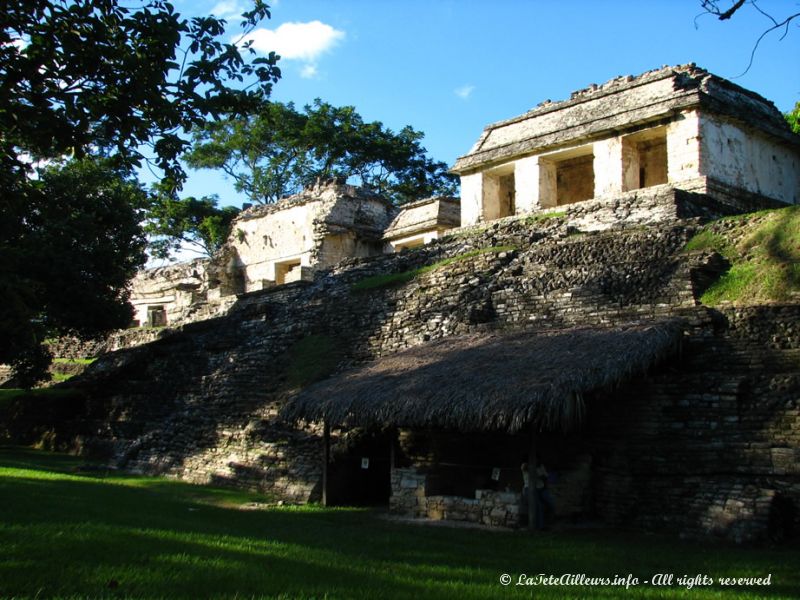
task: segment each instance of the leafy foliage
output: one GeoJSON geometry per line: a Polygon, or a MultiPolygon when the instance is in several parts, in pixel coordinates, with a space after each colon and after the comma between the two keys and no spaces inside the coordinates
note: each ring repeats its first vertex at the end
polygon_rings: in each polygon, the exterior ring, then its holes
{"type": "Polygon", "coordinates": [[[319,99],[299,112],[293,105],[273,102],[265,105],[257,114],[218,121],[195,130],[193,149],[184,157],[191,168],[221,169],[233,179],[237,190],[246,193],[254,203],[272,203],[285,196],[298,192],[318,179],[355,178],[362,185],[393,200],[398,204],[437,194],[452,195],[455,191],[455,177],[447,172],[447,164],[429,159],[421,142],[423,134],[408,126],[396,133],[377,122],[366,123],[353,106],[335,107],[319,99]]]}
{"type": "Polygon", "coordinates": [[[180,248],[190,247],[209,257],[223,244],[229,235],[232,222],[241,209],[231,206],[219,208],[217,197],[205,197],[198,199],[191,197],[183,199],[175,197],[165,197],[156,201],[149,211],[145,231],[151,238],[149,245],[152,254],[159,258],[168,258],[171,252],[180,248]]]}
{"type": "Polygon", "coordinates": [[[143,208],[147,203],[147,193],[127,174],[111,168],[108,161],[87,158],[53,165],[40,170],[39,179],[30,182],[26,195],[27,202],[18,207],[25,228],[3,241],[3,260],[0,264],[0,315],[0,328],[6,342],[0,346],[0,361],[13,364],[25,383],[30,384],[42,376],[50,354],[41,344],[47,336],[68,333],[88,337],[127,325],[132,317],[128,300],[127,282],[144,262],[145,239],[140,224],[143,208]]]}
{"type": "MultiPolygon", "coordinates": [[[[279,76],[274,55],[245,62],[237,46],[217,41],[224,32],[224,21],[211,17],[182,18],[166,0],[145,0],[134,9],[115,0],[24,0],[4,5],[4,26],[0,35],[0,128],[4,133],[0,143],[3,161],[17,173],[26,169],[20,157],[24,152],[35,158],[50,158],[72,153],[78,157],[92,153],[106,153],[127,166],[140,164],[143,157],[138,146],[148,143],[155,152],[157,164],[178,184],[184,176],[177,159],[187,143],[179,133],[204,122],[206,116],[252,109],[269,93],[271,84],[279,76]],[[225,80],[241,80],[243,76],[254,76],[260,85],[251,91],[233,90],[225,80]]],[[[254,9],[244,15],[247,29],[268,14],[267,7],[258,1],[254,9]]]]}
{"type": "MultiPolygon", "coordinates": [[[[124,289],[128,279],[143,261],[143,237],[139,222],[143,193],[130,179],[131,170],[147,159],[164,171],[164,187],[178,190],[186,177],[178,159],[188,143],[180,134],[219,114],[241,114],[262,103],[279,75],[275,54],[247,61],[236,44],[219,42],[226,22],[212,17],[182,18],[166,0],[137,0],[124,4],[116,0],[22,0],[3,4],[0,34],[0,281],[0,362],[12,362],[28,383],[41,373],[50,356],[40,343],[46,334],[69,331],[86,337],[125,324],[130,316],[124,289]],[[66,165],[45,169],[37,179],[37,164],[74,158],[66,165]],[[231,81],[248,85],[230,88],[231,81]]],[[[267,6],[256,0],[253,9],[242,16],[245,33],[269,14],[267,6]]]]}
{"type": "Polygon", "coordinates": [[[800,101],[795,104],[794,109],[784,115],[786,120],[789,124],[793,132],[800,135],[800,101]]]}

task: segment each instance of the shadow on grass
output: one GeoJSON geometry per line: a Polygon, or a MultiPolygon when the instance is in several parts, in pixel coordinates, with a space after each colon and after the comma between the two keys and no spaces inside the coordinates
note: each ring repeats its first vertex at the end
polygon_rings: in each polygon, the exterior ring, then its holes
{"type": "MultiPolygon", "coordinates": [[[[800,582],[795,571],[786,565],[797,564],[800,552],[714,547],[617,533],[591,532],[531,537],[526,534],[393,524],[366,510],[295,507],[248,511],[210,505],[218,490],[150,478],[107,476],[74,472],[75,458],[0,451],[0,501],[4,509],[0,527],[0,596],[67,595],[161,597],[257,596],[374,598],[399,597],[507,598],[509,594],[529,596],[532,588],[499,586],[499,574],[543,573],[547,574],[578,573],[605,577],[629,573],[644,578],[658,572],[705,573],[715,576],[773,573],[773,587],[751,589],[754,594],[789,598],[800,582]]],[[[641,587],[624,595],[635,597],[680,597],[680,591],[641,587]]],[[[710,596],[693,589],[690,597],[747,597],[741,588],[717,589],[710,596]]],[[[571,588],[569,593],[615,598],[619,589],[571,588]]],[[[537,597],[563,597],[564,588],[535,588],[537,597]]]]}

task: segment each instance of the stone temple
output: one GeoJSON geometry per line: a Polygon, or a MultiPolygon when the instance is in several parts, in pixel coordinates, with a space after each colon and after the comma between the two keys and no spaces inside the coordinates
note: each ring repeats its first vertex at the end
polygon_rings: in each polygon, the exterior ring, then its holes
{"type": "Polygon", "coordinates": [[[345,259],[374,256],[428,243],[454,227],[475,225],[502,218],[555,210],[581,202],[633,198],[645,191],[681,190],[706,195],[710,201],[743,208],[763,205],[764,200],[796,205],[800,196],[800,156],[796,139],[773,104],[760,96],[691,64],[660,69],[635,77],[622,77],[572,93],[570,100],[543,103],[521,116],[488,125],[471,150],[458,159],[452,170],[461,177],[461,199],[427,198],[397,209],[379,197],[340,183],[319,184],[274,205],[257,206],[243,212],[235,223],[229,240],[206,274],[205,263],[194,262],[192,281],[187,281],[186,267],[165,268],[136,277],[132,289],[136,325],[178,323],[188,314],[207,314],[188,306],[218,305],[223,298],[304,279],[345,259]]]}
{"type": "Polygon", "coordinates": [[[730,266],[717,251],[686,246],[705,225],[719,236],[796,210],[755,214],[746,220],[718,218],[762,208],[789,207],[800,199],[800,142],[768,100],[692,65],[665,68],[587,88],[562,102],[548,102],[517,118],[490,125],[452,169],[462,177],[461,199],[424,199],[399,209],[353,186],[330,181],[273,206],[244,210],[223,249],[212,259],[141,274],[132,290],[142,326],[119,332],[102,348],[63,344],[54,351],[60,356],[100,358],[66,385],[76,394],[50,410],[22,406],[0,424],[10,438],[100,456],[121,468],[263,491],[285,501],[387,505],[399,515],[517,527],[524,521],[521,464],[541,460],[557,477],[551,487],[557,519],[736,540],[778,539],[800,529],[800,298],[748,306],[706,306],[700,297],[730,266]]]}
{"type": "Polygon", "coordinates": [[[692,65],[655,70],[637,77],[620,78],[573,93],[568,101],[543,103],[522,116],[488,125],[469,153],[459,158],[452,171],[461,175],[461,225],[466,225],[563,206],[592,199],[614,198],[659,185],[705,194],[723,202],[736,202],[754,195],[796,205],[800,196],[800,172],[796,137],[788,130],[781,114],[766,99],[692,65]]]}

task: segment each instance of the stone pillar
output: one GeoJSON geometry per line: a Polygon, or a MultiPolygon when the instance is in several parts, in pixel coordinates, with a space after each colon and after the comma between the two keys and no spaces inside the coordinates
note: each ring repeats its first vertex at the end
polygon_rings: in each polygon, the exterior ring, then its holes
{"type": "Polygon", "coordinates": [[[695,111],[680,114],[676,120],[667,125],[667,157],[668,183],[672,183],[689,180],[705,175],[700,152],[701,142],[699,114],[695,111]]]}
{"type": "Polygon", "coordinates": [[[519,214],[530,213],[540,208],[540,188],[539,184],[540,176],[540,165],[538,156],[531,156],[515,161],[515,171],[514,169],[516,213],[519,214]]]}
{"type": "Polygon", "coordinates": [[[638,147],[636,142],[627,138],[623,138],[621,150],[622,170],[622,191],[629,191],[641,188],[640,175],[640,161],[638,147]]]}
{"type": "Polygon", "coordinates": [[[555,162],[539,157],[538,204],[539,208],[549,208],[557,206],[557,168],[555,162]]]}
{"type": "Polygon", "coordinates": [[[621,138],[615,137],[593,143],[594,198],[619,195],[623,190],[623,143],[621,138]]]}
{"type": "Polygon", "coordinates": [[[501,186],[499,177],[484,173],[482,185],[482,206],[481,217],[483,221],[490,221],[500,217],[500,204],[501,186]]]}
{"type": "Polygon", "coordinates": [[[482,215],[483,195],[483,174],[479,172],[460,176],[461,184],[461,226],[467,226],[477,224],[480,220],[482,215]]]}

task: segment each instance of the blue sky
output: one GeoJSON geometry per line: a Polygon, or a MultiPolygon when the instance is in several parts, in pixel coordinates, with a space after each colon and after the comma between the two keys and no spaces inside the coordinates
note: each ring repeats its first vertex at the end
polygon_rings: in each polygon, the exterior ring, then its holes
{"type": "MultiPolygon", "coordinates": [[[[785,113],[800,99],[800,27],[794,25],[782,42],[775,33],[762,40],[751,69],[743,76],[754,42],[770,22],[748,6],[731,20],[722,23],[709,15],[694,19],[701,12],[699,0],[411,0],[281,0],[272,3],[272,19],[263,22],[254,39],[254,47],[279,51],[283,76],[274,88],[273,99],[304,105],[317,97],[336,105],[354,105],[365,120],[377,120],[396,130],[408,124],[425,133],[424,144],[432,157],[452,164],[458,156],[467,152],[487,123],[519,115],[544,100],[568,99],[570,92],[620,75],[637,74],[660,66],[692,62],[770,99],[785,113]]],[[[244,200],[220,172],[191,171],[184,195],[218,194],[222,204],[240,204],[244,200]]],[[[200,11],[226,17],[240,13],[247,0],[177,0],[176,8],[188,16],[200,11]]],[[[800,11],[799,0],[760,0],[759,6],[776,16],[800,11]]],[[[229,28],[233,37],[241,20],[233,16],[229,28]]]]}

